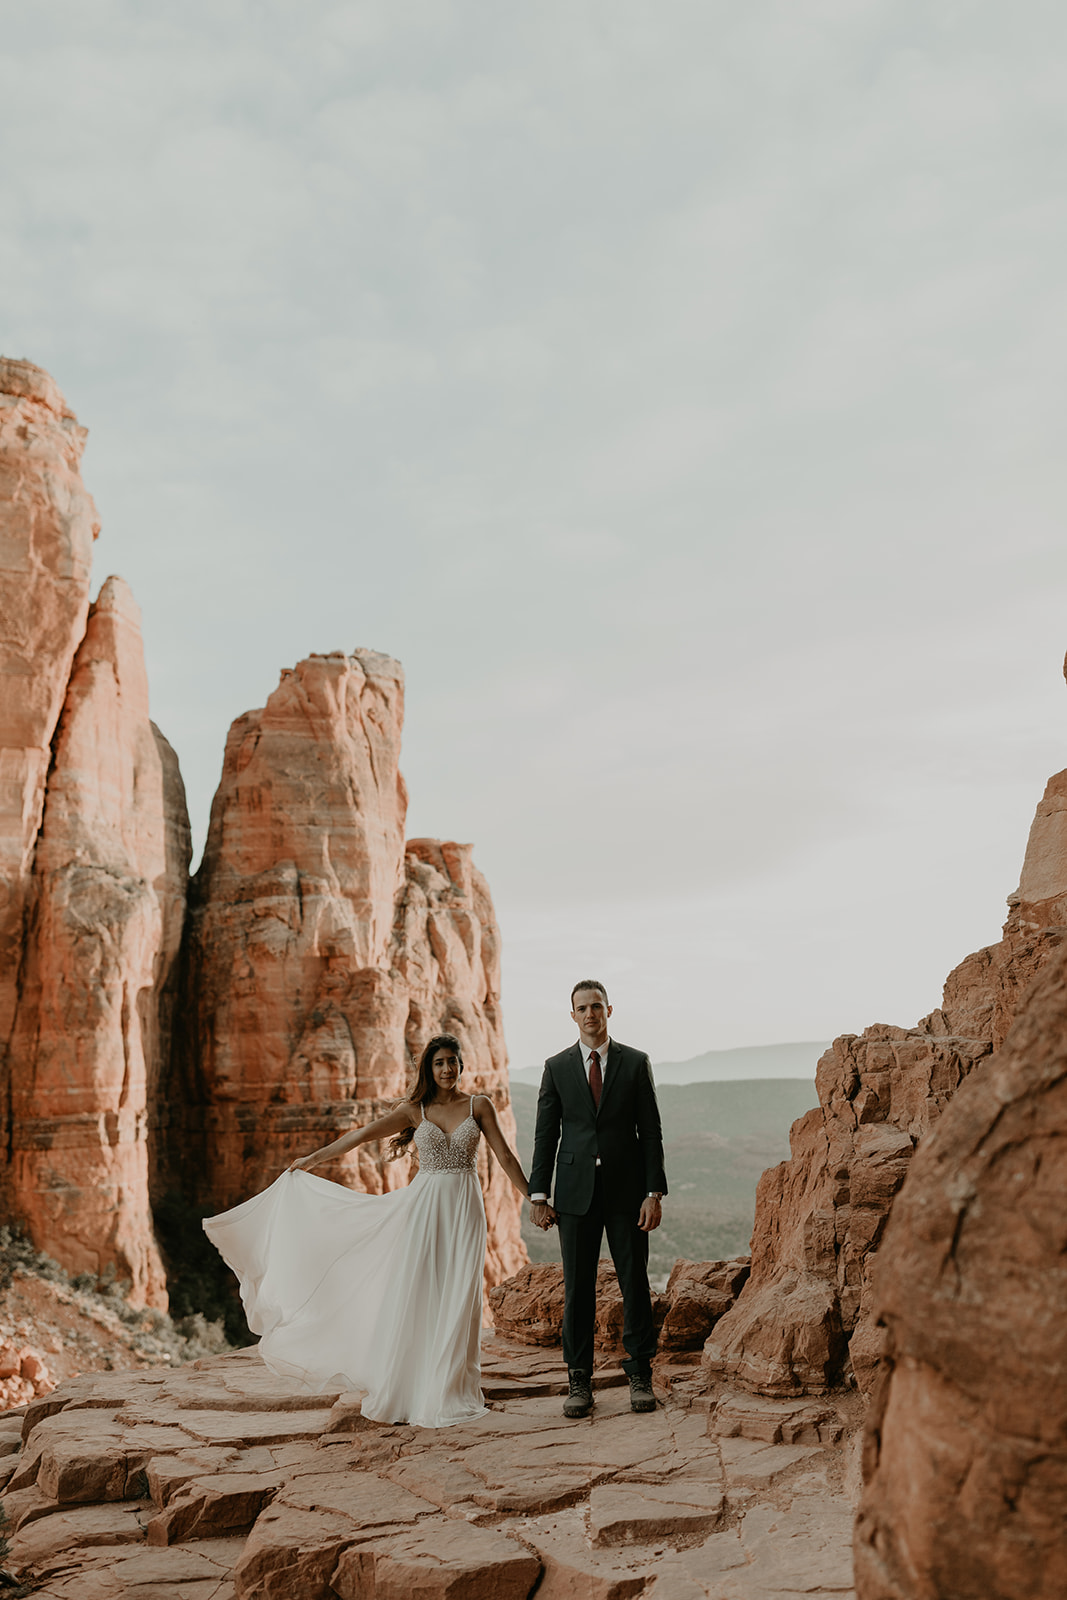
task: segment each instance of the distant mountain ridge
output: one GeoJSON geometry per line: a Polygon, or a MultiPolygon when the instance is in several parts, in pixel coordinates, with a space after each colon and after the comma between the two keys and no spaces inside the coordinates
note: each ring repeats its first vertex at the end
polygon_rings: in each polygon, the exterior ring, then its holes
{"type": "MultiPolygon", "coordinates": [[[[681,1084],[790,1078],[814,1080],[817,1061],[831,1041],[804,1041],[709,1051],[683,1062],[653,1062],[655,1080],[660,1084],[681,1084]]],[[[514,1070],[509,1074],[513,1083],[538,1084],[543,1068],[539,1065],[514,1070]]]]}

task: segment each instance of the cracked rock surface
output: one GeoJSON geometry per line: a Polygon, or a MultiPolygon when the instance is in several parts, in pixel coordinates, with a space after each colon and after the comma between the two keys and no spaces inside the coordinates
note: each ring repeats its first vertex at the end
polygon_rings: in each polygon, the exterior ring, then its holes
{"type": "Polygon", "coordinates": [[[856,1530],[857,1587],[865,1600],[916,1600],[945,1595],[960,1600],[1059,1600],[1067,1590],[1067,1228],[1063,1203],[1067,1176],[1067,951],[1060,951],[1033,988],[999,1054],[960,1091],[931,1138],[920,1148],[892,1217],[878,1270],[876,1312],[887,1331],[886,1357],[867,1423],[864,1466],[868,1481],[856,1530]]]}
{"type": "Polygon", "coordinates": [[[490,1412],[470,1424],[437,1431],[365,1422],[357,1394],[304,1395],[275,1379],[251,1349],[174,1370],[97,1374],[71,1382],[27,1407],[3,1500],[10,1543],[7,1565],[44,1600],[354,1600],[358,1598],[443,1600],[607,1600],[643,1594],[658,1600],[782,1600],[792,1595],[851,1597],[851,1473],[855,1397],[775,1403],[724,1388],[709,1400],[695,1358],[660,1357],[655,1378],[660,1405],[653,1415],[633,1415],[623,1373],[609,1364],[595,1373],[597,1403],[590,1419],[562,1417],[563,1370],[558,1353],[486,1337],[482,1378],[490,1412]]]}

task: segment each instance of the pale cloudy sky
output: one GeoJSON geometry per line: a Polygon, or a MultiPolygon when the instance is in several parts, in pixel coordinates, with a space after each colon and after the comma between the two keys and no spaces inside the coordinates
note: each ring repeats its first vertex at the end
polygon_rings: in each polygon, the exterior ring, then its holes
{"type": "Polygon", "coordinates": [[[49,368],[92,433],[84,471],[103,518],[96,573],[125,575],[143,608],[155,717],[178,749],[201,838],[229,721],[272,691],[280,668],[312,651],[367,645],[398,655],[407,667],[410,831],[474,840],[506,939],[505,1006],[513,1063],[525,1066],[570,1037],[566,997],[573,976],[598,972],[614,990],[616,1033],[664,1057],[911,1021],[937,1003],[946,970],[997,933],[1045,777],[1067,763],[1064,387],[1067,370],[1067,9],[1041,0],[451,0],[38,0],[0,3],[0,349],[49,368]]]}

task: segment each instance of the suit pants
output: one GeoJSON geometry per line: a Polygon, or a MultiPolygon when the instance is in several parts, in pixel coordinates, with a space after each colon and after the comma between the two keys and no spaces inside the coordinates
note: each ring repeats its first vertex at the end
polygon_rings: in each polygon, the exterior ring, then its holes
{"type": "Polygon", "coordinates": [[[611,1257],[615,1265],[624,1306],[623,1343],[628,1357],[622,1364],[628,1375],[648,1374],[657,1345],[647,1272],[649,1246],[648,1235],[637,1227],[637,1209],[621,1212],[605,1210],[601,1172],[597,1170],[592,1205],[583,1215],[558,1211],[558,1228],[564,1273],[565,1301],[562,1334],[563,1353],[568,1368],[591,1372],[593,1367],[597,1275],[602,1237],[606,1231],[611,1257]]]}

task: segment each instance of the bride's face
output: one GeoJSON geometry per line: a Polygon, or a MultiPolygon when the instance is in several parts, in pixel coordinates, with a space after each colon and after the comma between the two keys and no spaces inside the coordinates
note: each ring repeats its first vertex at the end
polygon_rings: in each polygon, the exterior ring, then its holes
{"type": "Polygon", "coordinates": [[[454,1090],[458,1082],[462,1067],[461,1059],[454,1050],[443,1048],[434,1053],[431,1068],[434,1080],[438,1087],[443,1090],[454,1090]]]}

